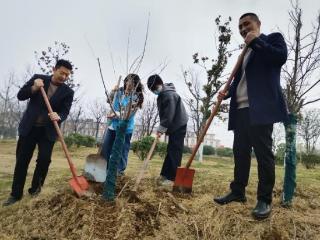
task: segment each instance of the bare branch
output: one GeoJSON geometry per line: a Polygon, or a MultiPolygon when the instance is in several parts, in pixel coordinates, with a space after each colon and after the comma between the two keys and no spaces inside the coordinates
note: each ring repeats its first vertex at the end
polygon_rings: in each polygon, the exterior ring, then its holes
{"type": "Polygon", "coordinates": [[[126,59],[126,74],[129,74],[128,70],[129,66],[128,67],[129,61],[129,51],[130,41],[130,37],[131,31],[129,30],[128,38],[127,42],[127,46],[126,59]]]}
{"type": "Polygon", "coordinates": [[[109,53],[112,65],[113,71],[113,73],[116,80],[117,78],[115,67],[113,55],[111,49],[110,44],[108,44],[109,53]]]}
{"type": "Polygon", "coordinates": [[[289,50],[289,54],[288,60],[282,71],[283,78],[286,82],[285,94],[289,110],[292,113],[299,113],[302,107],[319,100],[317,99],[306,101],[309,92],[320,84],[320,80],[313,77],[315,73],[320,67],[320,15],[318,15],[316,24],[311,32],[303,35],[302,32],[302,10],[299,6],[299,1],[290,1],[292,9],[289,12],[290,26],[292,30],[292,38],[290,32],[288,33],[287,44],[289,50]]]}
{"type": "Polygon", "coordinates": [[[146,76],[151,76],[149,75],[155,74],[155,73],[159,75],[165,70],[169,63],[167,60],[168,59],[164,59],[159,65],[143,77],[142,76],[142,80],[144,78],[146,78],[146,76]]]}
{"type": "Polygon", "coordinates": [[[118,116],[112,104],[112,102],[109,96],[108,92],[106,88],[105,83],[103,76],[100,62],[99,58],[97,58],[99,69],[101,78],[104,88],[106,97],[107,97],[109,105],[115,116],[115,117],[119,117],[118,116]]]}
{"type": "Polygon", "coordinates": [[[320,100],[320,98],[315,99],[304,103],[303,102],[302,106],[305,106],[309,104],[314,103],[320,100]]]}
{"type": "Polygon", "coordinates": [[[146,49],[147,42],[148,38],[149,30],[150,16],[150,12],[148,15],[147,28],[145,38],[142,54],[136,68],[134,70],[135,73],[138,73],[144,58],[145,53],[146,49]]]}

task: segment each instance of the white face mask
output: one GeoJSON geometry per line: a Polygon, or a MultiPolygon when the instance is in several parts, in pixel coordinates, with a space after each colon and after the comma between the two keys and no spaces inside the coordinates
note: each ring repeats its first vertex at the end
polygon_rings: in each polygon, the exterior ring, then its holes
{"type": "Polygon", "coordinates": [[[159,95],[162,90],[162,86],[158,86],[156,90],[155,90],[152,92],[156,95],[159,95]]]}

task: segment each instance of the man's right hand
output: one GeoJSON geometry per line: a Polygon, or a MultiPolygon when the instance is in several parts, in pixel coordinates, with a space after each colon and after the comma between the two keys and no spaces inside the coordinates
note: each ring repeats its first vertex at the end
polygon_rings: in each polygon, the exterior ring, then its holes
{"type": "Polygon", "coordinates": [[[217,99],[220,101],[224,100],[224,99],[226,95],[227,94],[222,91],[219,91],[218,94],[217,99]]]}
{"type": "Polygon", "coordinates": [[[258,37],[259,37],[260,33],[256,31],[252,31],[248,32],[244,40],[247,46],[248,45],[253,41],[251,40],[253,40],[258,37]]]}
{"type": "Polygon", "coordinates": [[[37,91],[42,87],[44,87],[44,85],[43,80],[38,78],[39,79],[34,80],[34,83],[31,89],[32,89],[32,92],[36,92],[37,91]]]}

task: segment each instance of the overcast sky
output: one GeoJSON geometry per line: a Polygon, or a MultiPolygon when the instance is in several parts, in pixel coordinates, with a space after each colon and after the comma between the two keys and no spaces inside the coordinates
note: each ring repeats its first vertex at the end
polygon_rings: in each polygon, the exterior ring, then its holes
{"type": "MultiPolygon", "coordinates": [[[[53,1],[39,0],[1,0],[0,19],[1,38],[0,43],[0,83],[4,81],[11,70],[22,76],[27,65],[31,65],[39,73],[35,60],[34,51],[44,50],[56,41],[65,42],[70,46],[71,52],[66,58],[71,60],[78,68],[75,77],[76,82],[80,83],[84,101],[89,101],[98,97],[103,98],[104,94],[95,57],[100,57],[104,75],[109,87],[115,84],[116,80],[113,73],[110,52],[113,56],[116,75],[125,74],[126,68],[126,54],[128,37],[130,33],[129,63],[142,52],[148,16],[150,12],[150,26],[145,58],[139,73],[145,84],[147,74],[166,59],[170,63],[161,75],[165,81],[174,83],[179,94],[185,98],[186,90],[181,75],[181,65],[185,68],[193,67],[192,56],[195,52],[212,57],[216,56],[214,37],[215,29],[214,19],[220,14],[223,19],[232,16],[231,27],[233,31],[232,42],[233,47],[243,42],[237,28],[239,16],[246,12],[254,12],[258,14],[262,23],[261,31],[266,34],[279,29],[286,34],[288,26],[288,11],[291,3],[287,0],[226,0],[222,1],[212,0],[119,0],[115,1],[105,0],[57,0],[53,1]]],[[[304,27],[309,29],[320,8],[320,1],[302,0],[301,5],[303,12],[304,27]]],[[[232,146],[232,133],[226,131],[226,124],[215,123],[210,131],[215,133],[225,146],[232,146]]],[[[228,62],[228,69],[232,68],[235,61],[235,56],[228,62]]]]}

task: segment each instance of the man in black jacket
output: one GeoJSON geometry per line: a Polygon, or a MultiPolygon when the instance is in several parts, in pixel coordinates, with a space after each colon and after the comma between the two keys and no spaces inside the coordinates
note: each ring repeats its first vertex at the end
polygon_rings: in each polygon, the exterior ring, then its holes
{"type": "Polygon", "coordinates": [[[272,150],[272,139],[273,123],[286,121],[287,117],[287,111],[285,102],[280,84],[280,74],[282,65],[286,62],[287,56],[287,49],[285,41],[283,37],[280,33],[272,33],[268,35],[260,34],[260,27],[261,23],[257,15],[253,13],[246,13],[239,18],[239,31],[249,49],[248,50],[231,86],[227,95],[221,91],[219,94],[219,99],[231,97],[229,115],[229,130],[234,130],[234,138],[233,149],[235,165],[234,170],[234,179],[230,185],[231,192],[221,197],[214,198],[214,201],[220,204],[227,204],[234,201],[242,202],[246,202],[245,189],[248,184],[251,160],[251,153],[253,147],[258,163],[258,176],[257,203],[252,212],[253,216],[258,219],[267,218],[271,212],[272,193],[275,182],[275,167],[274,156],[272,150]]]}
{"type": "Polygon", "coordinates": [[[38,153],[36,166],[34,172],[31,186],[28,190],[29,194],[33,196],[39,194],[46,178],[51,160],[52,150],[57,136],[52,121],[58,121],[59,125],[66,119],[71,107],[74,93],[72,89],[64,83],[68,78],[72,70],[72,65],[67,60],[58,60],[53,70],[53,76],[39,75],[34,75],[19,91],[17,96],[20,101],[29,100],[26,110],[19,125],[19,138],[16,150],[16,162],[12,186],[12,190],[10,196],[3,205],[6,206],[13,204],[21,199],[23,195],[23,191],[29,164],[36,146],[38,146],[38,153]],[[49,99],[51,105],[54,112],[49,114],[40,91],[40,87],[44,87],[49,99]]]}
{"type": "Polygon", "coordinates": [[[186,134],[187,125],[188,119],[185,108],[182,101],[181,97],[176,93],[174,85],[172,83],[164,84],[162,80],[159,75],[153,75],[148,78],[147,86],[154,94],[158,95],[157,102],[158,111],[159,111],[160,124],[157,130],[158,137],[165,133],[165,134],[169,135],[169,139],[167,149],[167,154],[164,161],[159,179],[158,184],[164,186],[172,186],[176,175],[176,170],[181,164],[183,150],[184,144],[184,138],[186,134]]]}

